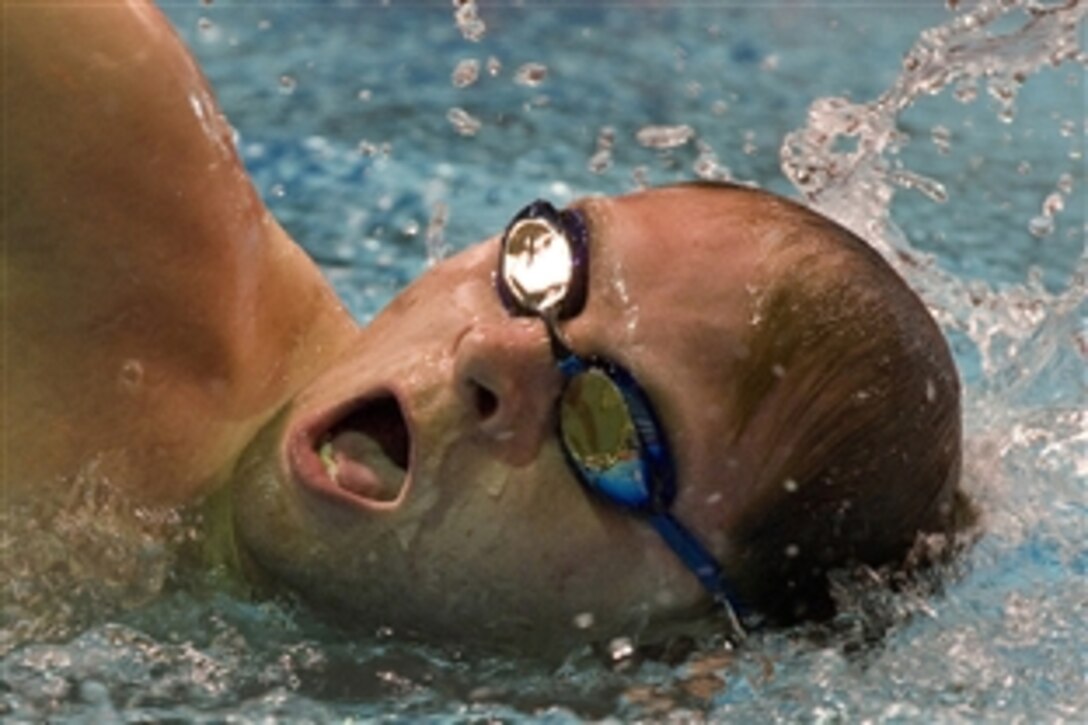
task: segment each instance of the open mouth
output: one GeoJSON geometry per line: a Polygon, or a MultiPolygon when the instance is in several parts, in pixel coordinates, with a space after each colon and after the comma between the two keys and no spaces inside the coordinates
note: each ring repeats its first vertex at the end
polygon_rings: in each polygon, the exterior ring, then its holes
{"type": "Polygon", "coordinates": [[[407,479],[411,449],[411,435],[400,405],[393,395],[386,393],[349,404],[333,411],[295,438],[291,456],[296,475],[306,484],[334,497],[371,508],[375,505],[392,504],[401,496],[407,479]]]}

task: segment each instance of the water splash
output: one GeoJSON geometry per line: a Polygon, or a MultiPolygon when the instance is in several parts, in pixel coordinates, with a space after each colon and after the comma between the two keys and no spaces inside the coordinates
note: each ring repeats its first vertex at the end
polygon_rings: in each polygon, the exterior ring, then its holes
{"type": "Polygon", "coordinates": [[[806,127],[787,135],[780,149],[782,171],[813,206],[882,247],[884,254],[910,246],[890,220],[890,203],[898,188],[915,188],[938,198],[946,197],[938,182],[903,169],[896,158],[910,141],[899,125],[900,114],[922,97],[937,94],[952,85],[962,101],[973,100],[974,95],[963,93],[983,79],[1005,113],[1014,108],[1017,91],[1026,79],[1045,66],[1056,66],[1079,58],[1078,27],[1088,11],[1088,3],[1076,0],[1053,6],[1005,0],[983,0],[945,24],[925,31],[903,60],[903,71],[890,88],[874,101],[858,104],[842,97],[821,98],[811,105],[806,127]],[[1026,15],[1024,22],[1011,32],[1000,34],[987,30],[999,20],[1018,13],[1026,15]]]}
{"type": "MultiPolygon", "coordinates": [[[[806,126],[788,135],[780,148],[781,169],[812,206],[868,239],[917,288],[945,328],[966,334],[976,346],[986,380],[1032,379],[1049,363],[1052,346],[1029,344],[1046,338],[1068,340],[1086,292],[1084,278],[1088,257],[1082,257],[1066,291],[1051,295],[1037,279],[1009,290],[996,290],[986,282],[960,279],[940,269],[930,257],[917,251],[891,217],[892,201],[899,189],[917,190],[937,203],[947,201],[949,193],[941,182],[905,168],[898,157],[911,141],[900,125],[901,115],[918,100],[952,88],[959,99],[964,89],[985,81],[1002,104],[999,115],[1014,107],[1016,89],[1041,68],[1084,59],[1078,45],[1078,31],[1088,11],[1088,3],[1078,0],[1055,5],[1004,0],[983,0],[941,26],[925,31],[903,61],[903,71],[890,88],[871,103],[855,103],[843,98],[821,98],[811,105],[806,126]],[[990,29],[999,21],[1023,19],[1012,31],[999,33],[990,29]]],[[[1032,220],[1037,232],[1046,234],[1060,206],[1061,189],[1043,203],[1042,221],[1032,220]]],[[[947,134],[935,129],[938,143],[947,143],[947,134]]],[[[1064,180],[1059,187],[1068,188],[1071,180],[1064,180]]]]}

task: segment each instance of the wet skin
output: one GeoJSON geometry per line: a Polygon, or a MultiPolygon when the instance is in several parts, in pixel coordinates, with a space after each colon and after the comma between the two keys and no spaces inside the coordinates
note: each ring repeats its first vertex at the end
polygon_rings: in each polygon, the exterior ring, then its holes
{"type": "MultiPolygon", "coordinates": [[[[587,493],[563,459],[556,436],[555,403],[562,387],[541,320],[510,317],[496,294],[497,237],[433,267],[364,329],[354,323],[314,265],[276,223],[256,194],[230,142],[230,133],[195,63],[159,12],[147,2],[71,5],[29,1],[5,3],[5,96],[20,99],[5,110],[5,147],[2,294],[6,355],[0,356],[4,386],[0,480],[6,501],[35,501],[45,521],[89,485],[146,503],[193,504],[218,491],[229,501],[237,544],[265,573],[341,610],[361,626],[387,625],[440,638],[502,645],[524,652],[562,652],[579,642],[627,634],[711,608],[707,593],[648,524],[587,493]]],[[[773,455],[784,448],[776,436],[793,424],[766,405],[745,425],[736,388],[753,328],[766,324],[760,306],[769,279],[801,264],[790,243],[800,208],[766,194],[696,188],[673,188],[577,202],[590,227],[588,297],[583,312],[559,325],[569,346],[580,355],[612,358],[634,373],[656,408],[677,464],[675,515],[731,573],[739,570],[733,541],[773,455]]]]}
{"type": "MultiPolygon", "coordinates": [[[[498,299],[494,282],[499,240],[492,239],[440,264],[402,293],[356,340],[345,355],[305,389],[246,452],[236,478],[234,500],[240,540],[260,563],[307,592],[378,622],[443,635],[469,633],[489,640],[562,642],[630,630],[647,619],[708,606],[709,600],[695,579],[646,523],[588,494],[565,463],[556,435],[555,406],[561,383],[541,320],[511,317],[498,299]],[[378,488],[337,486],[323,468],[317,450],[325,432],[355,409],[364,420],[372,402],[389,394],[399,402],[411,439],[406,479],[378,488]],[[587,636],[575,623],[595,622],[587,636]]],[[[583,313],[561,324],[569,344],[582,355],[602,355],[624,364],[640,381],[656,406],[676,457],[679,493],[674,511],[728,567],[728,533],[753,477],[743,441],[735,440],[730,401],[722,389],[729,365],[747,355],[741,337],[754,308],[754,289],[774,243],[747,232],[749,217],[767,213],[750,195],[667,188],[616,199],[593,199],[577,204],[589,220],[589,294],[583,313]]]]}
{"type": "MultiPolygon", "coordinates": [[[[5,166],[4,311],[8,347],[21,353],[4,357],[3,491],[10,501],[34,499],[47,515],[89,482],[147,503],[179,504],[232,488],[239,541],[268,571],[367,620],[456,636],[553,646],[631,628],[659,610],[680,611],[709,603],[697,582],[646,524],[588,496],[564,463],[554,435],[553,403],[560,387],[540,322],[508,317],[491,285],[497,250],[494,239],[432,269],[364,330],[354,324],[314,266],[266,212],[229,141],[230,132],[191,56],[153,5],[135,1],[110,5],[62,6],[45,2],[6,3],[5,92],[22,100],[5,113],[12,144],[5,166]],[[352,494],[323,480],[316,436],[358,401],[393,394],[410,432],[407,480],[389,481],[390,463],[359,448],[352,494]]],[[[742,351],[730,331],[749,318],[746,282],[761,260],[760,245],[745,237],[746,220],[757,212],[740,195],[727,203],[697,190],[674,190],[583,202],[592,230],[590,295],[584,312],[562,326],[576,352],[613,357],[637,375],[656,405],[677,457],[679,493],[675,514],[723,559],[733,506],[748,482],[742,444],[721,441],[729,427],[728,400],[709,403],[704,377],[742,351]]]]}

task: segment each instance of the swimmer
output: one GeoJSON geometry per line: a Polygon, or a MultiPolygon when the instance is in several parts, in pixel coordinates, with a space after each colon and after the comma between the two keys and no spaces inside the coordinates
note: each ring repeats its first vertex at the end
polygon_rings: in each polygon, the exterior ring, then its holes
{"type": "Polygon", "coordinates": [[[687,184],[557,206],[528,199],[503,232],[429,269],[366,327],[357,326],[312,262],[269,215],[242,168],[227,125],[193,59],[155,6],[139,1],[85,6],[5,0],[5,99],[4,192],[3,487],[7,500],[63,500],[79,477],[92,473],[137,501],[180,505],[212,500],[225,516],[241,574],[283,584],[365,626],[384,625],[434,638],[543,652],[719,614],[730,624],[826,617],[832,610],[826,572],[853,563],[900,566],[923,535],[949,533],[963,522],[959,385],[948,346],[920,300],[870,247],[834,222],[767,192],[731,185],[687,184]]]}

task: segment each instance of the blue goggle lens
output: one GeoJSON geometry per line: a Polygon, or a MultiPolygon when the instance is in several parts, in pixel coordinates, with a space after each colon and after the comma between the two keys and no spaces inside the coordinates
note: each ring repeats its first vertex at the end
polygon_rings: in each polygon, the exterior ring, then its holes
{"type": "Polygon", "coordinates": [[[612,501],[629,509],[644,511],[650,508],[653,497],[637,431],[624,394],[603,369],[590,368],[571,378],[563,391],[559,410],[561,439],[568,456],[588,485],[612,501]]]}

